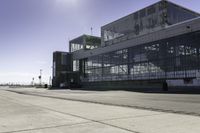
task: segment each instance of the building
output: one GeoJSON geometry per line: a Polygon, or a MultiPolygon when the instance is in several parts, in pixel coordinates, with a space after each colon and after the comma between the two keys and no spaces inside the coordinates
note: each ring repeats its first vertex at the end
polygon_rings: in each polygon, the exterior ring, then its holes
{"type": "Polygon", "coordinates": [[[100,47],[101,43],[101,38],[87,35],[83,35],[79,37],[70,41],[70,52],[65,52],[57,51],[53,53],[53,73],[52,86],[55,87],[67,88],[76,87],[80,87],[81,83],[80,82],[81,76],[84,74],[79,71],[81,68],[82,70],[82,64],[79,63],[82,63],[78,60],[73,60],[72,57],[73,53],[80,50],[90,50],[95,48],[100,47]]]}
{"type": "Polygon", "coordinates": [[[106,25],[101,28],[101,38],[85,35],[70,41],[69,46],[71,57],[71,64],[73,64],[73,71],[79,73],[80,83],[82,87],[101,88],[137,88],[160,87],[168,88],[167,87],[170,82],[171,84],[181,82],[186,85],[190,84],[200,77],[200,30],[200,14],[166,0],[163,0],[138,11],[106,25]]]}
{"type": "Polygon", "coordinates": [[[67,86],[64,84],[67,84],[69,80],[67,77],[68,74],[72,72],[73,69],[72,68],[71,59],[72,61],[72,55],[70,53],[57,51],[53,53],[53,74],[52,78],[53,76],[52,83],[53,87],[58,87],[67,86]]]}

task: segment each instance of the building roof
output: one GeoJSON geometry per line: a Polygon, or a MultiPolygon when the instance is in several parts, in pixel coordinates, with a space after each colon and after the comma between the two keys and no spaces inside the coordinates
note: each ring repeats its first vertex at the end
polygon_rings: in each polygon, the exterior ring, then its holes
{"type": "Polygon", "coordinates": [[[76,41],[80,40],[79,41],[85,37],[85,36],[97,38],[101,38],[96,36],[84,34],[82,35],[77,37],[69,41],[71,42],[76,41]]]}

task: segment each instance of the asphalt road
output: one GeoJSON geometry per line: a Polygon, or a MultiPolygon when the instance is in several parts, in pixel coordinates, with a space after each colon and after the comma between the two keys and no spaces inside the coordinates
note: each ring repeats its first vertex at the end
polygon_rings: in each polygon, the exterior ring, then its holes
{"type": "MultiPolygon", "coordinates": [[[[134,107],[122,107],[118,101],[125,104],[130,104],[142,102],[141,100],[154,102],[156,98],[163,102],[170,102],[182,103],[184,102],[183,97],[188,97],[192,98],[191,95],[187,95],[181,96],[177,95],[164,95],[166,96],[159,95],[159,97],[153,94],[145,94],[130,92],[119,91],[115,92],[111,91],[107,92],[74,91],[69,90],[53,91],[39,89],[23,88],[0,88],[0,133],[162,133],[200,133],[200,117],[196,116],[166,112],[154,111],[147,109],[137,109],[134,107]],[[175,101],[175,97],[179,99],[179,102],[175,101]],[[103,102],[100,104],[96,101],[103,102]],[[166,97],[173,97],[171,99],[166,97]],[[110,105],[112,104],[117,105],[117,106],[110,105]]],[[[189,102],[195,102],[194,99],[189,102]]]]}

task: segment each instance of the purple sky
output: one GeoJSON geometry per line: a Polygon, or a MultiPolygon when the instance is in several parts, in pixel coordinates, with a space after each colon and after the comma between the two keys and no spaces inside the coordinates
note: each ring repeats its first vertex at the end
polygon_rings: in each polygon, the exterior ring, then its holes
{"type": "MultiPolygon", "coordinates": [[[[151,4],[152,4],[160,0],[0,0],[0,76],[0,83],[10,82],[21,83],[30,83],[33,76],[38,83],[39,70],[43,68],[43,81],[48,82],[49,77],[51,76],[52,56],[53,51],[68,51],[68,40],[83,34],[90,34],[90,27],[93,27],[93,31],[94,35],[100,36],[100,27],[119,18],[129,14],[151,4]]],[[[195,11],[200,12],[200,7],[199,9],[200,1],[198,0],[171,0],[178,4],[194,10],[195,11]]]]}

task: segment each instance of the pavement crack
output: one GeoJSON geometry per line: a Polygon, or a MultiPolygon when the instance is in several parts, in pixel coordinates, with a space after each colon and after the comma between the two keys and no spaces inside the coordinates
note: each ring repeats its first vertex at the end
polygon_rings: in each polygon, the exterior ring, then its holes
{"type": "Polygon", "coordinates": [[[109,119],[104,119],[100,121],[108,121],[119,120],[128,119],[135,118],[148,117],[160,115],[163,115],[163,113],[157,113],[159,114],[145,115],[132,116],[122,117],[109,119]]]}
{"type": "Polygon", "coordinates": [[[85,117],[73,114],[60,111],[55,110],[50,108],[45,107],[36,105],[32,105],[34,106],[45,109],[51,111],[63,114],[75,117],[79,118],[93,122],[105,125],[120,129],[126,131],[134,133],[141,133],[139,132],[125,128],[120,127],[115,125],[109,124],[102,121],[90,119],[85,117]]]}
{"type": "MultiPolygon", "coordinates": [[[[36,105],[29,103],[24,102],[24,103],[29,105],[34,106],[41,109],[41,108],[47,110],[58,113],[74,117],[89,121],[88,123],[93,123],[91,122],[98,123],[104,125],[105,125],[115,128],[129,132],[134,133],[140,133],[140,132],[132,130],[118,126],[111,124],[109,124],[99,120],[95,120],[91,119],[81,116],[73,114],[60,111],[52,109],[47,107],[36,105]]],[[[1,133],[13,133],[25,131],[40,130],[50,128],[56,128],[56,126],[54,127],[37,128],[33,129],[21,130],[9,132],[0,132],[1,133]]]]}
{"type": "Polygon", "coordinates": [[[68,124],[58,125],[54,126],[50,126],[37,128],[24,129],[20,130],[10,131],[4,132],[0,132],[1,133],[15,133],[19,132],[32,131],[42,130],[46,129],[50,129],[62,127],[66,127],[78,125],[87,124],[92,122],[80,122],[82,123],[68,124]]]}

